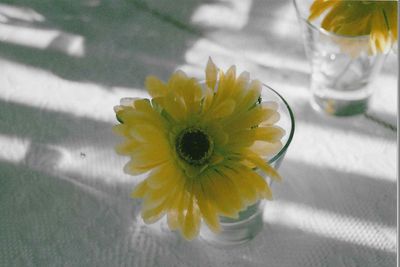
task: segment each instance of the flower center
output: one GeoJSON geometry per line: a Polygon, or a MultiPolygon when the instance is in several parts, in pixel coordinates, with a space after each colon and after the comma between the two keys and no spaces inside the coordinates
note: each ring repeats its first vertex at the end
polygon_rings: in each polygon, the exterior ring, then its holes
{"type": "Polygon", "coordinates": [[[213,143],[208,134],[206,134],[203,130],[196,128],[189,128],[182,131],[178,136],[176,140],[176,150],[181,159],[185,160],[189,164],[197,166],[204,165],[211,156],[213,149],[213,143]]]}

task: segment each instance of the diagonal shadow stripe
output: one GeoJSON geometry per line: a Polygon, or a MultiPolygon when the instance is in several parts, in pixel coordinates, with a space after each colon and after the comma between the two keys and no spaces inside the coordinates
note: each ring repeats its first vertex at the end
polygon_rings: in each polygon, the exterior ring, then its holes
{"type": "MultiPolygon", "coordinates": [[[[84,81],[90,81],[108,86],[138,87],[143,85],[144,78],[150,73],[162,77],[167,77],[184,59],[184,53],[192,41],[197,40],[196,36],[174,26],[167,24],[150,13],[146,12],[125,1],[115,1],[111,2],[101,1],[94,7],[88,7],[81,1],[62,1],[56,4],[49,3],[45,6],[43,1],[22,1],[20,4],[33,9],[45,17],[45,21],[39,26],[48,30],[53,29],[62,33],[72,33],[82,38],[84,42],[85,54],[80,58],[76,58],[52,51],[51,45],[62,46],[62,42],[57,39],[44,50],[34,49],[18,45],[11,45],[0,41],[0,57],[43,69],[69,80],[84,81]]],[[[39,27],[38,23],[25,25],[24,28],[33,29],[39,27]]],[[[196,7],[187,4],[188,11],[196,7]]],[[[18,27],[22,25],[13,25],[18,27]]]]}
{"type": "Polygon", "coordinates": [[[123,258],[125,263],[134,262],[131,253],[140,255],[141,251],[129,244],[130,229],[134,224],[134,214],[138,212],[138,205],[129,198],[129,192],[121,193],[126,189],[96,182],[98,189],[72,182],[66,177],[61,177],[55,173],[51,174],[40,172],[19,164],[8,164],[0,161],[0,227],[0,253],[2,266],[45,266],[58,265],[54,262],[77,266],[85,262],[103,267],[104,259],[98,259],[98,253],[108,254],[112,251],[113,255],[123,258]],[[121,250],[115,250],[115,246],[120,246],[121,250]],[[114,244],[110,250],[110,243],[114,244]],[[127,246],[125,251],[122,246],[127,246]]]}
{"type": "Polygon", "coordinates": [[[107,144],[112,145],[112,135],[111,128],[113,124],[99,121],[84,117],[78,117],[67,113],[40,109],[21,104],[6,102],[0,100],[0,132],[7,135],[13,135],[28,138],[34,142],[47,144],[75,142],[83,143],[87,145],[100,146],[107,144]]]}
{"type": "MultiPolygon", "coordinates": [[[[346,172],[324,167],[325,168],[314,166],[297,161],[285,159],[281,166],[280,172],[284,178],[283,184],[274,184],[273,188],[274,192],[274,198],[285,200],[296,203],[302,203],[306,205],[320,209],[377,223],[392,227],[396,226],[396,203],[397,199],[395,181],[380,180],[379,177],[370,177],[353,173],[346,172]]],[[[395,169],[393,173],[395,176],[395,169]]]]}
{"type": "Polygon", "coordinates": [[[306,233],[299,229],[293,229],[277,224],[266,224],[263,231],[253,247],[260,252],[264,251],[264,259],[271,259],[275,263],[270,266],[357,266],[393,266],[396,260],[396,254],[394,253],[348,242],[346,242],[336,239],[319,236],[318,234],[306,233]],[[282,256],[282,251],[291,251],[288,255],[282,256]],[[281,264],[286,261],[288,264],[281,264]]]}
{"type": "Polygon", "coordinates": [[[182,30],[194,35],[198,36],[202,36],[202,32],[198,29],[197,28],[192,26],[188,23],[186,23],[182,20],[178,19],[173,16],[163,12],[156,8],[151,7],[146,1],[140,0],[129,0],[126,2],[130,3],[137,8],[150,14],[162,21],[182,30]]]}
{"type": "Polygon", "coordinates": [[[387,121],[395,121],[395,116],[383,114],[378,114],[380,113],[372,115],[370,112],[364,114],[364,117],[369,120],[374,122],[383,127],[390,130],[395,133],[397,133],[397,126],[392,124],[389,122],[387,121]]]}
{"type": "MultiPolygon", "coordinates": [[[[386,122],[382,119],[382,123],[378,123],[366,118],[367,115],[361,115],[350,117],[338,117],[330,116],[314,111],[308,101],[296,101],[289,98],[288,101],[292,108],[295,114],[296,121],[317,125],[324,128],[331,129],[335,129],[352,133],[356,133],[374,138],[375,137],[384,138],[391,141],[395,141],[397,136],[393,133],[397,132],[381,124],[386,122]]],[[[374,113],[377,118],[391,118],[388,121],[396,120],[392,115],[375,112],[374,113]]],[[[290,93],[288,93],[289,97],[290,93]]]]}

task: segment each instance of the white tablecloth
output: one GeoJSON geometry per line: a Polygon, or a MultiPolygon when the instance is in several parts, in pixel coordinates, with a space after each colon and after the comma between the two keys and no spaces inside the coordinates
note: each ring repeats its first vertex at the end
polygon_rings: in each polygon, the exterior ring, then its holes
{"type": "Polygon", "coordinates": [[[14,4],[0,3],[0,266],[275,266],[396,266],[396,204],[397,66],[396,55],[390,54],[375,84],[376,88],[368,114],[345,118],[328,117],[313,111],[309,105],[308,79],[310,70],[304,54],[300,32],[291,1],[232,0],[199,1],[113,0],[56,1],[22,0],[14,4]],[[235,63],[239,71],[246,70],[281,93],[293,108],[296,119],[295,137],[280,169],[284,181],[273,186],[274,199],[265,206],[264,229],[252,242],[240,247],[227,249],[215,248],[199,240],[188,242],[166,228],[165,222],[145,226],[139,215],[140,202],[128,197],[138,179],[124,174],[121,169],[128,159],[116,155],[113,149],[117,141],[110,129],[116,122],[112,108],[125,96],[144,96],[143,83],[146,75],[153,74],[165,79],[178,68],[200,78],[209,55],[223,69],[235,63]]]}

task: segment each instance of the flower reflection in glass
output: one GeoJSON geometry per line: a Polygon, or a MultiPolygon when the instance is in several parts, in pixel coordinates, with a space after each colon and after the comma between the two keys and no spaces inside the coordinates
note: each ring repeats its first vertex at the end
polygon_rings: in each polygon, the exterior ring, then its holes
{"type": "Polygon", "coordinates": [[[148,173],[147,177],[132,192],[132,197],[143,198],[142,218],[147,223],[153,223],[166,215],[170,230],[178,229],[186,239],[191,240],[198,235],[201,221],[205,222],[212,231],[218,232],[220,228],[218,215],[236,218],[239,212],[262,198],[271,199],[272,195],[269,186],[263,177],[254,170],[258,168],[275,180],[281,179],[278,173],[266,161],[266,157],[273,155],[282,147],[281,139],[285,131],[275,124],[280,118],[275,102],[261,101],[261,82],[257,80],[250,80],[249,73],[243,72],[237,78],[235,66],[230,67],[226,72],[219,71],[210,58],[207,65],[205,85],[200,84],[196,79],[188,77],[183,71],[176,71],[166,84],[153,75],[146,78],[146,87],[152,99],[122,99],[121,105],[114,107],[120,124],[114,127],[115,132],[124,137],[124,142],[117,147],[117,152],[132,158],[125,166],[126,172],[133,175],[148,173]]]}
{"type": "Polygon", "coordinates": [[[367,1],[355,0],[315,0],[310,8],[310,15],[308,19],[311,21],[324,14],[325,14],[321,23],[321,27],[328,31],[341,35],[348,36],[355,36],[370,35],[369,42],[369,53],[372,54],[387,52],[391,47],[393,43],[397,41],[398,22],[397,11],[397,7],[398,1],[383,1],[371,0],[367,1]]]}

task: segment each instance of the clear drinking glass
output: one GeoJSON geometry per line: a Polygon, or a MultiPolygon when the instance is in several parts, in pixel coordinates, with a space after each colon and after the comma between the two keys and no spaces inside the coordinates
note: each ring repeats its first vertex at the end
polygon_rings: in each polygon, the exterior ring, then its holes
{"type": "Polygon", "coordinates": [[[311,103],[313,107],[326,113],[338,116],[345,116],[363,113],[368,107],[369,100],[374,90],[373,80],[379,72],[385,59],[386,55],[380,53],[374,54],[368,53],[369,39],[369,35],[351,37],[347,36],[339,35],[329,32],[319,26],[321,19],[312,23],[307,20],[310,13],[309,8],[314,0],[293,0],[302,30],[306,55],[311,65],[311,79],[310,84],[312,96],[311,103]]]}
{"type": "MultiPolygon", "coordinates": [[[[248,207],[239,213],[239,219],[233,219],[221,216],[220,218],[221,232],[216,234],[203,225],[200,231],[200,237],[207,242],[217,246],[223,247],[239,245],[247,242],[254,238],[262,229],[263,225],[263,219],[262,221],[264,201],[259,201],[259,202],[248,207]]],[[[282,140],[283,146],[280,151],[267,161],[276,169],[278,169],[290,144],[294,134],[295,123],[293,113],[289,105],[283,97],[273,89],[266,85],[263,85],[261,97],[266,101],[275,101],[278,105],[278,111],[281,116],[277,125],[281,127],[285,130],[285,134],[282,140]]],[[[268,176],[264,176],[271,186],[272,181],[268,176]]]]}

